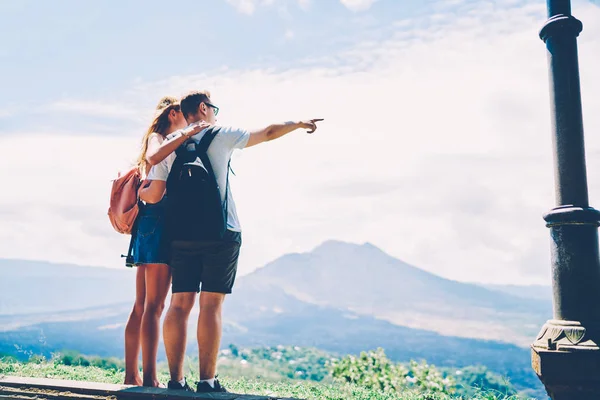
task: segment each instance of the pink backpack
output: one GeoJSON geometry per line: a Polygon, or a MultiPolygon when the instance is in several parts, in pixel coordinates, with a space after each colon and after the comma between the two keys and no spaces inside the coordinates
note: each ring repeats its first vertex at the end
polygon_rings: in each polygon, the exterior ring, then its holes
{"type": "Polygon", "coordinates": [[[108,216],[112,225],[117,232],[125,234],[131,234],[136,219],[139,211],[138,200],[138,193],[141,183],[141,176],[138,168],[134,167],[123,175],[119,174],[113,181],[110,199],[110,205],[108,211],[108,216]]]}

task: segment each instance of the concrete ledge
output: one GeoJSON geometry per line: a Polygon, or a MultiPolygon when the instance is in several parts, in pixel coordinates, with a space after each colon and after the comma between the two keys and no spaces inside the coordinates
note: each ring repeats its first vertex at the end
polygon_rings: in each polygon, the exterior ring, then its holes
{"type": "Polygon", "coordinates": [[[268,396],[245,395],[232,393],[198,393],[184,392],[165,389],[80,381],[4,376],[0,376],[0,400],[9,399],[13,400],[22,399],[68,399],[73,400],[77,399],[100,400],[130,400],[153,399],[160,400],[175,399],[228,400],[295,400],[268,396]]]}

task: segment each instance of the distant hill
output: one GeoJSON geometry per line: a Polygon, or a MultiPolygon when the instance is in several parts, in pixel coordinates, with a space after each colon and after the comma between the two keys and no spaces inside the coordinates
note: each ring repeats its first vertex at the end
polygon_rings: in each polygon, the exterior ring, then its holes
{"type": "Polygon", "coordinates": [[[250,287],[267,292],[273,287],[280,288],[286,293],[308,303],[329,306],[383,319],[398,325],[431,330],[447,335],[508,341],[526,346],[531,342],[545,321],[552,316],[551,302],[517,296],[472,284],[462,283],[442,278],[417,268],[392,257],[370,244],[359,245],[329,241],[309,253],[285,255],[239,280],[238,288],[250,287]]]}
{"type": "Polygon", "coordinates": [[[491,290],[500,292],[523,298],[538,300],[548,303],[552,302],[552,287],[549,285],[499,285],[489,284],[483,286],[491,290]]]}
{"type": "MultiPolygon", "coordinates": [[[[240,289],[240,296],[233,296],[226,303],[222,347],[226,348],[230,344],[241,346],[281,345],[314,347],[339,354],[357,353],[382,346],[391,359],[398,361],[418,360],[422,359],[439,366],[460,367],[479,364],[505,375],[519,388],[530,388],[540,384],[530,367],[529,350],[505,343],[439,335],[434,332],[398,326],[385,321],[333,308],[305,303],[274,289],[271,293],[275,307],[267,301],[250,302],[244,299],[263,296],[263,292],[257,293],[250,289],[240,289]]],[[[131,305],[127,303],[106,307],[75,311],[67,311],[49,316],[48,322],[38,321],[33,324],[6,331],[0,333],[0,354],[10,354],[25,359],[31,354],[42,354],[48,357],[65,349],[74,349],[84,354],[123,357],[123,329],[131,305]]],[[[195,342],[195,314],[190,318],[188,350],[189,355],[197,354],[197,346],[195,342]]],[[[159,360],[165,360],[164,348],[161,344],[159,348],[159,360]]],[[[1,318],[0,323],[6,323],[8,318],[19,319],[19,315],[1,318]]]]}
{"type": "Polygon", "coordinates": [[[0,315],[39,313],[81,309],[129,301],[133,301],[135,292],[135,269],[122,268],[118,269],[95,267],[88,267],[66,264],[60,264],[41,261],[28,261],[22,260],[0,259],[0,315]]]}
{"type": "MultiPolygon", "coordinates": [[[[494,371],[507,374],[518,387],[535,387],[540,384],[530,368],[529,344],[545,320],[551,316],[551,303],[507,293],[501,290],[452,281],[426,272],[392,257],[370,244],[360,245],[330,241],[307,253],[286,255],[239,279],[233,293],[225,302],[223,346],[231,343],[243,346],[270,345],[297,345],[314,347],[343,354],[382,347],[393,360],[423,359],[441,366],[485,365],[494,371]]],[[[51,354],[63,348],[104,356],[123,356],[123,329],[133,301],[135,269],[109,269],[16,260],[0,260],[0,353],[16,354],[22,357],[34,353],[51,354]]],[[[195,352],[196,346],[191,332],[188,352],[195,352]]],[[[160,345],[159,356],[164,359],[164,349],[160,345]]]]}
{"type": "MultiPolygon", "coordinates": [[[[235,301],[241,291],[251,289],[255,294],[250,305],[254,306],[263,292],[269,305],[281,308],[270,295],[275,288],[303,303],[328,306],[360,315],[375,317],[397,325],[434,331],[446,335],[498,340],[527,346],[545,321],[551,317],[551,304],[544,287],[494,286],[485,287],[445,279],[417,268],[392,257],[370,244],[359,245],[329,240],[309,253],[285,255],[250,274],[239,279],[228,302],[235,301]]],[[[136,269],[114,269],[18,260],[0,260],[0,279],[3,289],[0,293],[0,322],[2,315],[40,314],[105,306],[111,304],[133,302],[136,269]]],[[[20,324],[26,323],[30,319],[22,318],[20,324]]],[[[9,328],[0,324],[0,330],[9,328]]]]}

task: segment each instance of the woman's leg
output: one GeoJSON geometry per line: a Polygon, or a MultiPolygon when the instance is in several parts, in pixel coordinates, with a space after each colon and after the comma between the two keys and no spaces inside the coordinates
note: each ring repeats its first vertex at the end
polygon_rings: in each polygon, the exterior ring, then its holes
{"type": "Polygon", "coordinates": [[[145,266],[138,266],[136,276],[136,294],[134,306],[126,325],[125,332],[125,379],[124,384],[141,386],[143,382],[140,376],[138,363],[140,344],[140,330],[144,308],[146,290],[145,281],[145,266]]]}
{"type": "Polygon", "coordinates": [[[164,308],[164,303],[170,287],[171,275],[169,266],[162,264],[145,264],[146,288],[146,297],[141,327],[143,371],[143,385],[157,387],[159,384],[156,371],[156,362],[159,338],[160,334],[160,318],[164,308]]]}

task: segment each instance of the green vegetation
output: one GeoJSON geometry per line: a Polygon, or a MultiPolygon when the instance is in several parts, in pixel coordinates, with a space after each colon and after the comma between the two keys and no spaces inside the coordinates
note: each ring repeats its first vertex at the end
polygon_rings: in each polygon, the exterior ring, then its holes
{"type": "MultiPolygon", "coordinates": [[[[493,391],[498,393],[502,393],[508,396],[517,394],[517,392],[506,378],[492,372],[483,366],[468,366],[454,371],[455,378],[457,383],[457,389],[460,394],[466,397],[474,395],[482,390],[493,391]]],[[[441,369],[447,374],[453,372],[446,369],[441,369]]],[[[519,393],[524,397],[526,393],[519,393]]]]}
{"type": "Polygon", "coordinates": [[[278,382],[283,379],[331,382],[331,376],[328,366],[334,358],[327,352],[312,348],[303,348],[296,346],[285,346],[263,347],[247,349],[241,349],[234,345],[230,345],[228,349],[222,350],[219,359],[219,369],[223,375],[248,377],[273,379],[278,382]]]}
{"type": "Polygon", "coordinates": [[[423,361],[419,363],[411,361],[407,364],[395,363],[389,360],[381,348],[375,351],[363,352],[357,357],[350,355],[332,362],[331,374],[336,382],[353,384],[361,387],[388,392],[406,393],[408,392],[419,393],[452,395],[459,398],[476,398],[484,393],[492,393],[499,398],[515,398],[516,391],[505,379],[481,366],[477,366],[460,369],[439,369],[423,361]]]}
{"type": "MultiPolygon", "coordinates": [[[[441,400],[458,399],[489,400],[518,400],[512,387],[498,376],[481,367],[470,367],[459,370],[439,369],[424,362],[401,364],[391,362],[381,349],[363,353],[359,356],[347,356],[340,359],[320,350],[285,346],[244,349],[231,346],[221,352],[219,359],[220,380],[232,391],[243,394],[248,393],[305,399],[336,400],[356,399],[361,400],[441,400]]],[[[72,351],[66,351],[47,360],[42,357],[32,357],[29,362],[21,362],[9,357],[0,359],[0,375],[39,377],[113,383],[122,383],[124,376],[124,361],[114,358],[105,359],[81,355],[72,351]]],[[[197,360],[187,359],[186,364],[186,374],[190,382],[197,380],[197,360]]],[[[159,379],[163,382],[168,382],[168,373],[165,363],[160,363],[159,368],[159,379]]]]}
{"type": "Polygon", "coordinates": [[[456,393],[455,381],[450,377],[444,377],[440,371],[424,362],[420,364],[413,361],[407,366],[398,363],[394,363],[389,360],[381,348],[375,351],[363,352],[358,357],[350,355],[345,357],[338,361],[334,361],[332,368],[332,376],[337,382],[349,383],[368,388],[387,392],[392,391],[398,392],[417,391],[431,393],[443,393],[452,394],[456,393]]]}
{"type": "Polygon", "coordinates": [[[124,370],[125,366],[124,360],[115,357],[105,358],[94,356],[85,356],[76,351],[71,350],[67,350],[55,356],[53,361],[57,364],[60,364],[68,366],[85,366],[83,367],[92,366],[107,370],[118,370],[116,371],[124,370]]]}

